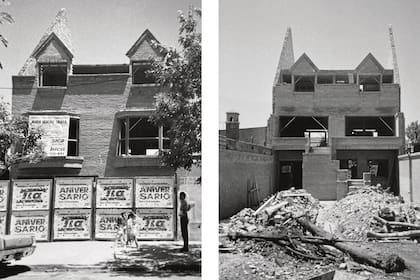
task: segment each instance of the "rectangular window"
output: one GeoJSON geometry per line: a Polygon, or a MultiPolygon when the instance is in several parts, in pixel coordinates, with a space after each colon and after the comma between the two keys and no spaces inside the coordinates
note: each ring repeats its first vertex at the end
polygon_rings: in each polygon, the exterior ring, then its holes
{"type": "Polygon", "coordinates": [[[299,92],[314,92],[315,78],[314,74],[309,76],[295,76],[295,80],[294,91],[299,92]]]}
{"type": "Polygon", "coordinates": [[[361,92],[369,92],[380,91],[381,89],[380,79],[380,75],[370,75],[368,76],[359,76],[359,88],[361,92]]]}
{"type": "Polygon", "coordinates": [[[349,76],[347,75],[337,75],[336,78],[336,84],[349,84],[349,76]]]}
{"type": "Polygon", "coordinates": [[[126,118],[120,119],[120,130],[119,134],[118,147],[117,151],[119,155],[136,156],[134,155],[151,156],[159,156],[159,150],[167,149],[169,138],[165,137],[165,129],[159,128],[149,121],[148,117],[128,117],[126,118]]]}
{"type": "Polygon", "coordinates": [[[67,86],[67,64],[65,63],[61,63],[55,64],[50,63],[46,64],[40,64],[39,67],[39,86],[43,87],[54,86],[64,87],[67,86]]]}
{"type": "Polygon", "coordinates": [[[316,130],[323,131],[328,131],[328,117],[312,116],[307,117],[305,116],[280,116],[279,119],[280,124],[279,131],[280,137],[305,137],[305,132],[316,130]]]}
{"type": "Polygon", "coordinates": [[[320,84],[333,84],[333,76],[331,75],[318,75],[317,78],[317,83],[320,84]]]}
{"type": "Polygon", "coordinates": [[[386,117],[346,117],[346,136],[371,136],[375,137],[380,136],[395,136],[395,118],[392,116],[388,116],[386,117]]]}
{"type": "Polygon", "coordinates": [[[69,132],[68,143],[68,148],[67,155],[70,156],[78,156],[79,154],[79,119],[74,118],[70,118],[69,132]]]}
{"type": "Polygon", "coordinates": [[[155,84],[156,80],[150,74],[146,73],[151,69],[152,65],[148,62],[133,62],[132,65],[132,84],[155,84]]]}

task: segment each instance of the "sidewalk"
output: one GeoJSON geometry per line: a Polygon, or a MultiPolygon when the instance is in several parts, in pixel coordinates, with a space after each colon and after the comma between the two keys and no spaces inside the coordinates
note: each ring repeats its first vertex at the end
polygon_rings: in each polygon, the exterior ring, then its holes
{"type": "Polygon", "coordinates": [[[105,269],[113,271],[125,271],[151,273],[169,272],[186,274],[197,274],[201,273],[201,242],[191,242],[190,247],[190,252],[186,253],[178,252],[182,245],[181,241],[146,241],[139,242],[140,248],[129,247],[125,249],[120,246],[114,249],[115,243],[110,241],[71,241],[67,242],[60,242],[38,243],[34,254],[14,263],[17,265],[30,266],[31,270],[46,271],[51,271],[75,269],[105,269]]]}

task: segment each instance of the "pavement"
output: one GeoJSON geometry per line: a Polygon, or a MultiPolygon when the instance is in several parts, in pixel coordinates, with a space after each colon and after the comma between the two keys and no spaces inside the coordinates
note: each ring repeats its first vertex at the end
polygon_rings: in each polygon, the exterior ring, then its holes
{"type": "Polygon", "coordinates": [[[126,279],[134,276],[146,279],[164,278],[169,277],[173,279],[201,279],[201,242],[190,242],[190,252],[183,253],[178,250],[182,247],[182,241],[155,241],[139,242],[139,248],[129,247],[125,248],[110,241],[68,241],[66,242],[53,242],[37,243],[37,247],[33,255],[12,263],[4,269],[0,267],[0,278],[21,279],[106,279],[110,277],[114,279],[126,279]]]}

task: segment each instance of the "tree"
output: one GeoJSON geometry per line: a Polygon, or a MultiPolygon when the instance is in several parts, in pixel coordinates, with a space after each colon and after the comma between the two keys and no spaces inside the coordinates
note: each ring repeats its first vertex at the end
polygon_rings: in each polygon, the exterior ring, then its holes
{"type": "Polygon", "coordinates": [[[0,173],[4,173],[13,164],[19,162],[26,162],[35,163],[44,158],[43,147],[40,141],[43,131],[30,129],[27,116],[11,117],[6,105],[6,104],[0,102],[0,173]]]}
{"type": "Polygon", "coordinates": [[[155,42],[154,43],[164,54],[163,60],[153,60],[152,67],[148,74],[153,76],[161,86],[161,91],[156,96],[156,110],[151,117],[151,121],[160,126],[161,125],[168,128],[167,134],[164,136],[170,138],[169,150],[165,151],[161,151],[162,160],[165,165],[175,169],[180,168],[190,169],[193,164],[200,164],[200,160],[195,159],[201,152],[201,33],[197,32],[198,18],[201,18],[201,11],[196,9],[191,8],[186,16],[180,11],[179,18],[179,40],[180,50],[173,48],[167,48],[155,42]]]}
{"type": "MultiPolygon", "coordinates": [[[[0,24],[4,24],[8,23],[10,24],[14,23],[14,19],[13,18],[9,13],[5,12],[0,12],[0,24]]],[[[8,47],[8,41],[1,33],[0,36],[0,40],[2,44],[6,47],[8,47]]],[[[5,0],[1,0],[1,4],[6,5],[8,5],[8,2],[5,0]]],[[[3,69],[1,62],[0,63],[0,69],[3,69]]]]}
{"type": "Polygon", "coordinates": [[[416,122],[411,122],[406,129],[406,135],[409,140],[409,142],[413,145],[414,149],[415,152],[420,151],[420,126],[417,120],[416,122]]]}

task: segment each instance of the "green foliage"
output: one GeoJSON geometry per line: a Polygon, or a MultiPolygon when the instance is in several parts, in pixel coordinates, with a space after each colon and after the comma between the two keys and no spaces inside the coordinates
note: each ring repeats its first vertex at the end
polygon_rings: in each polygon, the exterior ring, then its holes
{"type": "Polygon", "coordinates": [[[39,141],[42,135],[42,131],[29,129],[28,118],[24,116],[12,118],[9,113],[5,104],[0,103],[0,159],[1,165],[7,168],[13,163],[22,162],[28,162],[33,163],[42,159],[44,155],[41,143],[39,141]]]}
{"type": "Polygon", "coordinates": [[[201,11],[191,9],[186,16],[180,11],[179,18],[179,40],[180,50],[173,48],[167,48],[155,42],[155,46],[163,52],[164,56],[162,60],[154,60],[152,69],[148,74],[153,76],[161,86],[161,91],[156,97],[156,110],[150,119],[157,125],[162,125],[169,128],[166,137],[170,138],[170,146],[168,151],[161,151],[162,160],[165,165],[176,169],[181,168],[190,169],[192,165],[201,163],[194,157],[201,154],[201,34],[197,30],[198,20],[201,16],[201,11]]]}
{"type": "Polygon", "coordinates": [[[416,122],[411,122],[406,129],[406,135],[412,144],[419,144],[420,142],[420,127],[418,121],[414,121],[416,122]]]}

